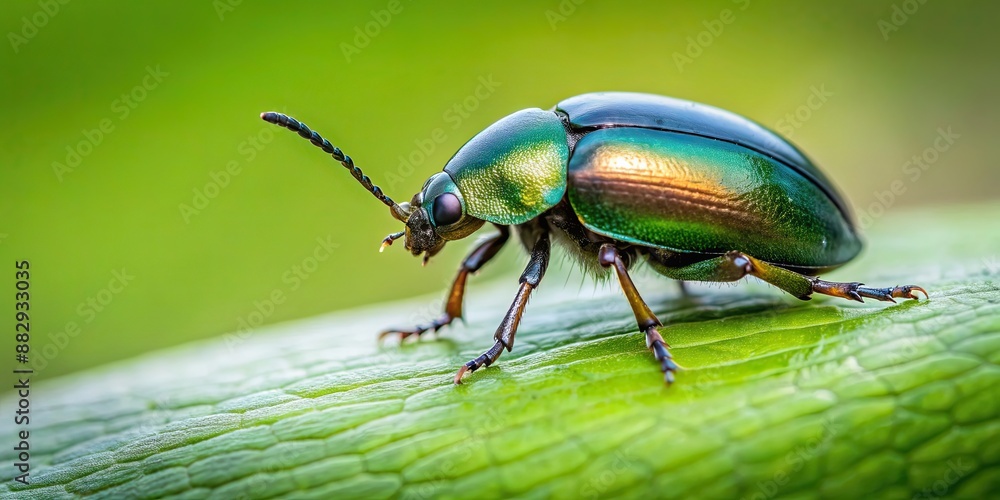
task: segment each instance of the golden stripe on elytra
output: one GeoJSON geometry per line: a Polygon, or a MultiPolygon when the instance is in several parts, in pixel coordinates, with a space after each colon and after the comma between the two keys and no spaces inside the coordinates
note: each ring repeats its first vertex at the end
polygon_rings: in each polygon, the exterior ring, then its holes
{"type": "Polygon", "coordinates": [[[705,178],[683,164],[669,158],[653,160],[630,154],[626,155],[607,147],[595,155],[591,168],[575,172],[576,188],[585,191],[591,191],[585,185],[600,186],[598,192],[607,195],[618,195],[626,198],[659,198],[654,191],[669,193],[670,200],[710,212],[735,216],[737,220],[727,221],[734,227],[749,223],[761,228],[767,227],[764,220],[743,204],[738,202],[739,196],[719,184],[717,180],[705,178]],[[641,187],[635,190],[627,186],[641,187]]]}

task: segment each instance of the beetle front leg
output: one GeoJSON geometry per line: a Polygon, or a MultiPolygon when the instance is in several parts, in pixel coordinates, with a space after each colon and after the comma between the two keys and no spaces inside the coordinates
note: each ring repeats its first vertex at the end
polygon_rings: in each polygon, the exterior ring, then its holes
{"type": "Polygon", "coordinates": [[[462,376],[467,372],[473,372],[484,366],[489,366],[497,360],[505,348],[509,351],[513,348],[515,334],[531,293],[537,287],[545,273],[549,261],[550,253],[549,237],[547,232],[541,232],[532,249],[530,260],[520,278],[518,291],[511,306],[495,333],[495,343],[492,347],[476,358],[464,364],[454,377],[455,384],[461,384],[462,376]]]}
{"type": "Polygon", "coordinates": [[[674,373],[680,368],[673,359],[658,329],[662,324],[640,296],[629,275],[621,254],[613,244],[605,244],[600,247],[598,256],[600,264],[605,268],[613,266],[617,274],[620,285],[634,313],[639,330],[645,334],[647,347],[652,352],[664,375],[664,381],[668,384],[672,384],[675,378],[674,373]]]}
{"type": "Polygon", "coordinates": [[[389,329],[380,333],[379,341],[390,335],[399,334],[401,341],[411,336],[419,336],[428,331],[436,331],[449,324],[456,319],[463,318],[463,305],[467,279],[469,275],[475,273],[493,257],[494,257],[507,241],[509,237],[509,230],[507,226],[497,225],[499,232],[481,241],[463,261],[447,297],[443,314],[439,317],[427,323],[418,325],[410,329],[389,329]]]}

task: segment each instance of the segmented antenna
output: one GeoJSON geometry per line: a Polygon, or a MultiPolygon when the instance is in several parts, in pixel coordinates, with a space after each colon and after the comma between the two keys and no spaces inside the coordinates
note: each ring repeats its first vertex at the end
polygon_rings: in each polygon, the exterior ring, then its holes
{"type": "Polygon", "coordinates": [[[265,112],[260,115],[261,119],[267,122],[284,127],[296,133],[327,153],[349,170],[352,176],[373,195],[390,208],[394,217],[405,222],[408,215],[406,210],[382,192],[381,188],[373,184],[371,180],[360,168],[355,165],[353,160],[350,156],[343,153],[340,148],[334,146],[326,139],[303,123],[283,113],[271,112],[265,112]]]}

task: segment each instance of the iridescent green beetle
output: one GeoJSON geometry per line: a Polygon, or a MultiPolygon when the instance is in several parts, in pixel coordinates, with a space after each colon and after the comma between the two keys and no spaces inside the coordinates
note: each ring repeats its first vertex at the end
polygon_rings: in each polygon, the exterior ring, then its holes
{"type": "Polygon", "coordinates": [[[530,256],[514,301],[495,333],[495,345],[460,368],[453,381],[460,384],[463,373],[493,364],[505,348],[509,351],[529,296],[542,279],[550,257],[550,237],[563,244],[584,266],[600,274],[612,267],[667,383],[672,383],[677,368],[657,328],[662,326],[633,285],[627,270],[642,258],[663,275],[677,280],[728,282],[752,275],[806,301],[813,292],[861,301],[863,297],[894,302],[894,298],[915,298],[913,291],[927,292],[913,285],[878,288],[820,280],[815,276],[844,264],[858,254],[862,246],[845,203],[829,181],[797,148],[762,126],[730,112],[689,101],[638,93],[592,93],[569,98],[548,111],[535,108],[514,112],[476,135],[407,203],[395,204],[354,165],[352,159],[300,122],[280,113],[262,113],[263,120],[291,129],[340,161],[360,183],[391,209],[392,216],[406,224],[405,231],[386,236],[382,249],[404,235],[406,249],[427,261],[449,241],[467,237],[489,221],[500,231],[477,244],[462,264],[448,297],[442,317],[411,329],[385,331],[382,335],[399,334],[402,339],[440,328],[461,317],[466,278],[487,263],[507,241],[512,226],[530,256]]]}

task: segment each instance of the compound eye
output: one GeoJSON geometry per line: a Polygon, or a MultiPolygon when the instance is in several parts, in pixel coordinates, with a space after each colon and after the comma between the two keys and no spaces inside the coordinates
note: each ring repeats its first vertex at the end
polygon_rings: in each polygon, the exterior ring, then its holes
{"type": "Polygon", "coordinates": [[[462,216],[462,209],[461,202],[455,194],[451,193],[443,193],[434,200],[432,209],[434,221],[437,226],[445,226],[453,224],[459,221],[462,216]]]}

